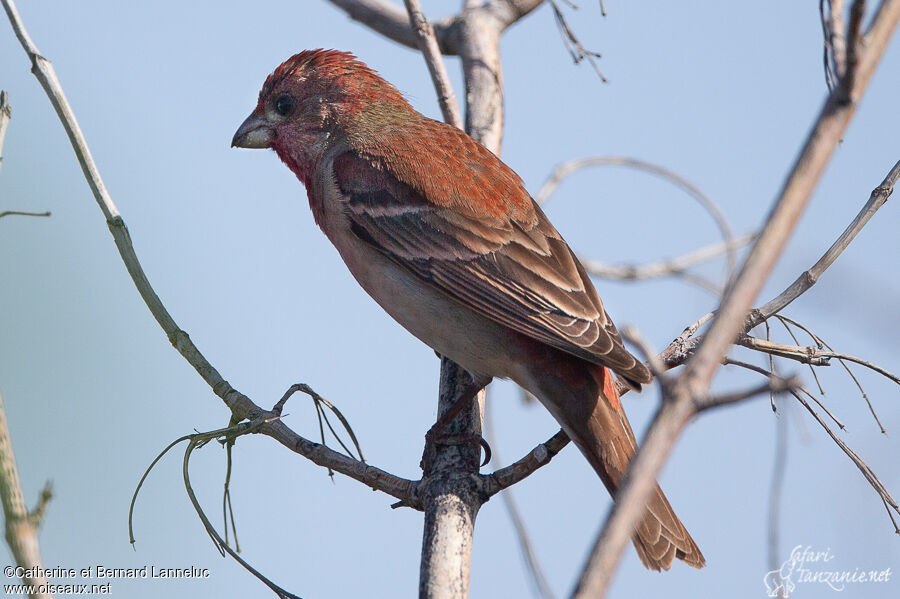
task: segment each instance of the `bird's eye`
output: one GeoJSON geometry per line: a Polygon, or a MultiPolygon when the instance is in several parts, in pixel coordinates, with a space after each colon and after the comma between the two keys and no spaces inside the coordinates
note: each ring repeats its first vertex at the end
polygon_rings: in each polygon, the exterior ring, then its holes
{"type": "Polygon", "coordinates": [[[294,112],[296,105],[296,101],[294,97],[288,94],[283,94],[276,99],[274,103],[274,108],[277,114],[283,117],[289,116],[294,112]]]}

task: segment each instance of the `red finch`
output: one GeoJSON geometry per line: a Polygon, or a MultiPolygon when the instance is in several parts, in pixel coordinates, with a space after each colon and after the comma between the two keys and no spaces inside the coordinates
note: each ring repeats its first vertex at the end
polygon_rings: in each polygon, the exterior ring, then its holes
{"type": "MultiPolygon", "coordinates": [[[[487,149],[460,130],[417,113],[396,88],[350,54],[330,49],[299,52],[281,65],[264,82],[256,108],[236,132],[231,145],[246,148],[272,148],[305,186],[313,216],[364,290],[401,325],[440,354],[449,357],[485,385],[494,377],[511,379],[538,398],[570,436],[613,495],[636,448],[636,440],[618,398],[612,371],[637,390],[652,379],[648,369],[626,350],[582,264],[525,189],[519,176],[487,149]]],[[[642,562],[650,569],[668,569],[675,557],[699,568],[706,561],[658,486],[632,539],[642,562]]]]}

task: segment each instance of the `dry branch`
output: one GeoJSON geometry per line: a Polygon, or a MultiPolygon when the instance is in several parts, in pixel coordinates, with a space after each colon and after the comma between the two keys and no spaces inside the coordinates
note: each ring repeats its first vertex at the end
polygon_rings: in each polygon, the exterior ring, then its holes
{"type": "Polygon", "coordinates": [[[732,277],[736,265],[735,240],[727,220],[715,202],[690,181],[671,170],[656,164],[634,158],[622,156],[593,156],[569,161],[559,165],[555,168],[535,197],[535,201],[542,205],[547,202],[565,178],[585,168],[596,166],[622,166],[653,174],[675,185],[695,199],[714,221],[727,248],[729,278],[732,277]]]}
{"type": "Polygon", "coordinates": [[[434,29],[424,15],[418,0],[404,0],[409,16],[409,20],[414,30],[419,48],[424,58],[434,85],[445,122],[462,130],[463,125],[455,95],[439,48],[434,29]]]}
{"type": "Polygon", "coordinates": [[[0,167],[2,167],[2,149],[7,129],[11,116],[11,108],[8,102],[7,92],[4,90],[0,90],[0,167]]]}
{"type": "Polygon", "coordinates": [[[803,273],[789,286],[780,294],[752,314],[749,329],[783,309],[814,285],[823,272],[832,265],[837,258],[849,245],[880,207],[885,203],[892,193],[896,182],[900,174],[900,161],[898,161],[888,173],[882,182],[872,191],[869,199],[849,225],[819,260],[808,270],[803,273]]]}
{"type": "MultiPolygon", "coordinates": [[[[26,505],[19,476],[3,403],[2,394],[0,394],[0,493],[5,519],[5,538],[12,554],[15,565],[36,575],[23,577],[23,584],[47,587],[47,578],[40,573],[43,568],[38,537],[38,531],[44,510],[51,497],[50,483],[45,486],[38,504],[34,510],[29,511],[26,505]]],[[[28,596],[32,599],[52,599],[52,593],[36,592],[28,596]]]]}
{"type": "MultiPolygon", "coordinates": [[[[11,436],[8,427],[2,395],[0,393],[0,503],[2,503],[5,520],[5,537],[17,567],[38,572],[43,566],[37,534],[44,510],[52,495],[50,483],[46,484],[38,504],[34,510],[29,511],[26,506],[14,454],[11,436]]],[[[0,91],[0,164],[2,164],[2,151],[5,135],[11,116],[11,111],[6,91],[0,91]]],[[[41,574],[23,577],[24,584],[46,587],[47,579],[41,574]]],[[[49,216],[50,212],[38,213],[18,211],[2,211],[0,218],[10,215],[39,216],[49,216]]],[[[52,594],[36,591],[29,595],[32,599],[52,598],[52,594]]]]}
{"type": "MultiPolygon", "coordinates": [[[[484,3],[468,3],[465,7],[463,13],[430,22],[435,34],[435,39],[442,54],[450,56],[460,54],[460,24],[463,19],[463,14],[481,19],[488,18],[495,21],[504,30],[538,7],[545,0],[492,0],[484,3]]],[[[332,4],[344,11],[348,16],[387,38],[413,49],[418,48],[417,39],[405,11],[387,0],[327,0],[332,4]]]]}
{"type": "Polygon", "coordinates": [[[50,61],[41,55],[27,33],[12,0],[1,0],[14,30],[33,66],[32,70],[50,99],[68,135],[89,186],[105,218],[121,257],[142,298],[174,347],[195,369],[238,420],[253,420],[263,415],[274,417],[260,427],[258,432],[271,437],[288,448],[321,466],[325,466],[402,500],[410,500],[412,482],[363,463],[299,436],[271,413],[257,405],[246,396],[234,389],[207,360],[194,344],[187,333],[180,329],[151,286],[134,251],[130,236],[124,221],[108,193],[72,110],[66,98],[50,61]]]}
{"type": "Polygon", "coordinates": [[[853,75],[846,75],[827,99],[766,223],[732,287],[728,290],[703,340],[679,377],[670,388],[638,452],[630,465],[612,511],[598,537],[575,593],[578,598],[604,596],[625,546],[639,519],[643,516],[648,495],[654,487],[658,473],[687,421],[700,409],[714,374],[726,351],[743,327],[752,304],[800,217],[836,145],[840,139],[873,72],[884,51],[900,17],[900,0],[886,0],[881,6],[868,32],[853,75]]]}

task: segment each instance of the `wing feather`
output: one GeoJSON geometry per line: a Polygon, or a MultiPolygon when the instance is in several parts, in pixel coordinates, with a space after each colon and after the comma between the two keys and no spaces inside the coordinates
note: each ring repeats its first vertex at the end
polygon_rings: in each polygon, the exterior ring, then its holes
{"type": "Polygon", "coordinates": [[[427,179],[413,171],[396,167],[390,156],[379,156],[377,152],[348,149],[334,158],[333,168],[354,233],[405,268],[454,299],[489,318],[530,337],[587,360],[610,367],[636,387],[652,378],[646,368],[626,350],[585,270],[560,235],[523,188],[518,177],[486,149],[470,140],[460,145],[460,151],[477,154],[458,166],[451,162],[456,153],[445,148],[443,165],[451,172],[430,173],[427,179]],[[436,199],[442,175],[458,183],[460,167],[475,172],[482,187],[486,185],[484,169],[473,171],[473,165],[495,160],[501,181],[491,180],[492,192],[510,195],[505,210],[475,210],[481,190],[457,186],[436,199]]]}

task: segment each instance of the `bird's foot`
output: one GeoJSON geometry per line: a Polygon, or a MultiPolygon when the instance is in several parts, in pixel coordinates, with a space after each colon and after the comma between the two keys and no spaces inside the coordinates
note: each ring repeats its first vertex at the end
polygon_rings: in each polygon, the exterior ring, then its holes
{"type": "Polygon", "coordinates": [[[439,445],[448,446],[470,444],[475,445],[484,450],[484,458],[479,467],[485,466],[491,459],[492,454],[490,446],[482,436],[474,433],[448,433],[441,430],[443,428],[436,424],[425,434],[425,446],[420,464],[424,474],[428,475],[432,472],[439,445]]]}

